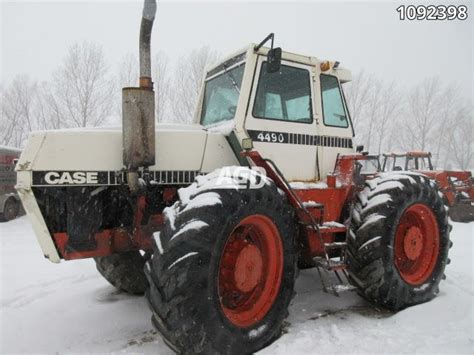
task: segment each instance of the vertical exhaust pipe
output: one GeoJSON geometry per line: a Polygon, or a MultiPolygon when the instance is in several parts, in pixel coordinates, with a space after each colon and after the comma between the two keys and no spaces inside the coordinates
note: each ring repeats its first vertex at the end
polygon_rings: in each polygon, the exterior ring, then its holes
{"type": "Polygon", "coordinates": [[[152,28],[156,12],[156,0],[145,0],[144,5],[141,24],[140,33],[139,51],[140,77],[139,86],[144,89],[153,90],[153,84],[151,78],[151,48],[150,48],[152,28]]]}
{"type": "Polygon", "coordinates": [[[147,168],[155,163],[155,98],[151,73],[151,36],[153,24],[156,12],[156,0],[145,0],[144,5],[141,24],[139,42],[139,54],[140,70],[139,87],[127,88],[122,88],[122,116],[123,144],[123,163],[127,171],[127,181],[131,192],[136,195],[140,190],[139,177],[138,173],[141,168],[147,168]]]}

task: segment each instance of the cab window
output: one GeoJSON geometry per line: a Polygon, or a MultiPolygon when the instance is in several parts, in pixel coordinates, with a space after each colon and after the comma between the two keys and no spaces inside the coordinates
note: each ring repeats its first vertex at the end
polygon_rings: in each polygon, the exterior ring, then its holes
{"type": "Polygon", "coordinates": [[[261,68],[260,75],[253,111],[253,117],[258,118],[306,123],[312,123],[312,117],[310,79],[310,75],[308,70],[284,65],[282,65],[280,71],[275,73],[267,73],[267,63],[263,62],[261,68]]]}
{"type": "Polygon", "coordinates": [[[324,124],[327,126],[346,128],[348,127],[348,120],[344,106],[342,96],[337,77],[334,76],[321,74],[320,77],[324,124]]]}
{"type": "Polygon", "coordinates": [[[232,69],[226,70],[221,74],[211,79],[206,81],[204,95],[203,106],[201,116],[201,124],[204,126],[214,125],[224,121],[232,120],[234,118],[237,106],[244,69],[244,63],[232,69]]]}
{"type": "Polygon", "coordinates": [[[418,168],[418,160],[415,158],[411,157],[407,157],[406,160],[406,169],[404,170],[417,170],[418,168]]]}

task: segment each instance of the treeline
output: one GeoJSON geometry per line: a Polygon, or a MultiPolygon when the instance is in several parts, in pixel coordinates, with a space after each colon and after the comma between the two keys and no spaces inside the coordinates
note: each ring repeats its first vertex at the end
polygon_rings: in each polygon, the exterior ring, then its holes
{"type": "MultiPolygon", "coordinates": [[[[473,106],[459,88],[452,84],[446,85],[436,78],[429,78],[412,87],[404,87],[394,82],[387,82],[363,71],[354,76],[352,83],[343,85],[356,133],[356,141],[372,153],[381,153],[391,151],[423,150],[432,152],[434,165],[439,168],[470,169],[473,165],[473,106]]],[[[137,86],[138,76],[138,58],[132,54],[125,55],[115,67],[108,62],[100,45],[84,42],[72,45],[59,66],[48,81],[39,82],[25,75],[17,75],[8,86],[0,88],[0,144],[21,147],[32,130],[119,125],[121,120],[121,87],[137,86]]],[[[201,47],[171,63],[164,53],[155,53],[152,62],[152,73],[156,95],[156,121],[161,122],[189,123],[192,119],[205,68],[218,60],[219,54],[208,47],[201,47]]]]}
{"type": "Polygon", "coordinates": [[[385,82],[364,71],[354,75],[352,82],[345,89],[348,105],[355,128],[357,144],[363,144],[366,151],[379,154],[385,152],[418,150],[431,152],[433,164],[436,168],[453,169],[468,169],[473,167],[473,103],[464,95],[462,90],[452,84],[445,85],[436,77],[428,78],[413,87],[403,87],[394,82],[385,82]]]}
{"type": "MultiPolygon", "coordinates": [[[[115,68],[107,61],[102,46],[89,42],[72,44],[59,67],[54,71],[49,80],[40,82],[26,75],[18,75],[6,86],[0,88],[0,145],[23,147],[30,131],[68,128],[93,127],[108,125],[121,125],[121,87],[138,86],[138,58],[132,54],[126,54],[115,68]]],[[[208,47],[201,47],[178,59],[172,66],[164,53],[156,53],[152,60],[152,74],[156,95],[156,121],[161,122],[187,123],[192,118],[204,71],[207,66],[217,61],[219,55],[208,47]]]]}

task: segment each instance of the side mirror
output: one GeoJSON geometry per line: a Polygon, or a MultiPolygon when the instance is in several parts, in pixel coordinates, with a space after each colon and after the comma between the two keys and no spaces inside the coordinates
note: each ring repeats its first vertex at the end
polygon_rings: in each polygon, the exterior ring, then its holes
{"type": "Polygon", "coordinates": [[[275,48],[273,48],[268,51],[267,58],[267,73],[274,73],[280,71],[281,63],[282,49],[279,47],[275,48]]]}

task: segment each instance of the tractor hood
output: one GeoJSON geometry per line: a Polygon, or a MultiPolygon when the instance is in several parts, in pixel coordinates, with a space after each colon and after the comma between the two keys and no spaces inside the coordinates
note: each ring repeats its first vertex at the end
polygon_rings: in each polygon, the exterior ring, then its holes
{"type": "MultiPolygon", "coordinates": [[[[124,184],[126,175],[123,164],[122,147],[122,129],[90,129],[35,132],[31,134],[17,165],[17,183],[16,187],[45,256],[52,262],[60,262],[60,257],[45,221],[34,191],[77,186],[98,186],[94,191],[100,192],[103,187],[124,184]]],[[[219,167],[239,164],[236,156],[229,144],[227,135],[230,131],[205,130],[201,125],[156,125],[156,164],[148,169],[155,184],[181,186],[191,184],[197,174],[209,172],[219,167]]]]}
{"type": "MultiPolygon", "coordinates": [[[[80,172],[78,176],[85,172],[118,172],[123,169],[122,144],[122,132],[120,128],[103,128],[99,129],[76,129],[49,131],[41,131],[32,133],[17,165],[17,170],[21,176],[23,172],[33,172],[33,185],[45,185],[44,181],[40,182],[36,181],[34,171],[55,172],[50,180],[57,181],[61,172],[80,172]]],[[[225,132],[206,131],[201,125],[179,125],[159,124],[156,128],[156,164],[149,169],[153,171],[174,172],[208,172],[222,166],[238,164],[237,159],[230,146],[225,132]]],[[[79,178],[75,184],[80,184],[83,179],[79,178]]],[[[65,182],[71,184],[67,176],[65,182]]]]}

